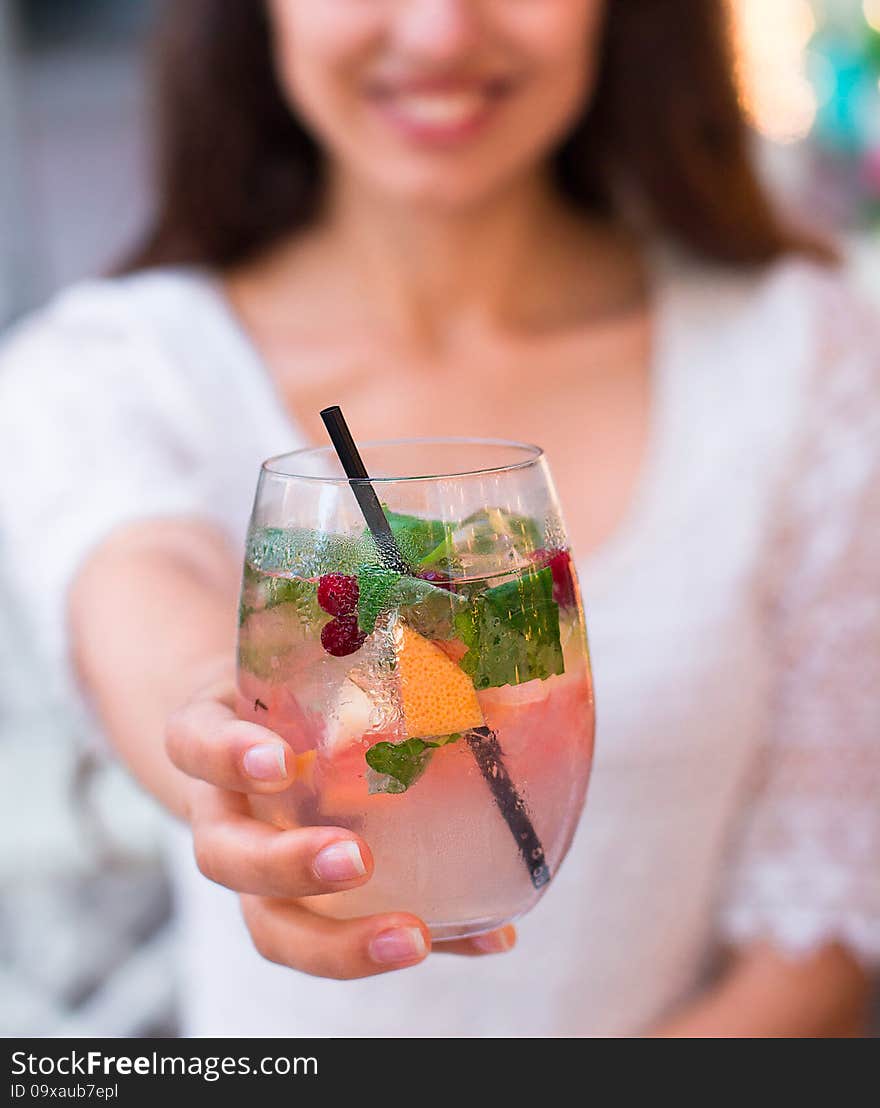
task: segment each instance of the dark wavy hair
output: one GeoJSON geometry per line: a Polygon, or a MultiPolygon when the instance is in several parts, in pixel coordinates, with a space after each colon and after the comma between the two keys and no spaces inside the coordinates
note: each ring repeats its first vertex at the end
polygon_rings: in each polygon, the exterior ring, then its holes
{"type": "MultiPolygon", "coordinates": [[[[729,264],[759,264],[795,249],[829,261],[834,254],[828,246],[785,225],[774,210],[754,168],[750,138],[733,79],[724,0],[608,0],[597,87],[583,114],[552,156],[552,172],[561,192],[575,208],[594,215],[617,217],[619,193],[635,196],[651,228],[694,253],[729,264]]],[[[322,201],[324,154],[287,104],[276,80],[269,20],[262,0],[188,0],[167,4],[157,35],[157,207],[150,227],[122,269],[189,263],[224,268],[243,262],[280,238],[308,225],[317,215],[322,201]]]]}

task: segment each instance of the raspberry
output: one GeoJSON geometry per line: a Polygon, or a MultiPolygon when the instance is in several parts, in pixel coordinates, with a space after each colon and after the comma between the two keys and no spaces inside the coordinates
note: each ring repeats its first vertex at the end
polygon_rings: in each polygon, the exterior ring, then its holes
{"type": "Polygon", "coordinates": [[[358,605],[359,593],[358,581],[356,577],[338,573],[324,574],[319,581],[317,592],[318,603],[323,610],[329,614],[335,616],[347,615],[355,611],[358,605]]]}
{"type": "Polygon", "coordinates": [[[327,653],[336,657],[342,657],[356,652],[363,644],[367,636],[359,629],[357,616],[352,614],[344,614],[332,619],[321,630],[321,643],[327,653]]]}
{"type": "Polygon", "coordinates": [[[451,591],[455,587],[451,578],[441,572],[433,570],[425,570],[419,572],[418,576],[422,579],[437,586],[451,591]]]}
{"type": "Polygon", "coordinates": [[[553,598],[561,607],[570,607],[576,604],[570,554],[564,550],[552,550],[540,549],[531,554],[532,561],[549,567],[553,578],[553,598]]]}

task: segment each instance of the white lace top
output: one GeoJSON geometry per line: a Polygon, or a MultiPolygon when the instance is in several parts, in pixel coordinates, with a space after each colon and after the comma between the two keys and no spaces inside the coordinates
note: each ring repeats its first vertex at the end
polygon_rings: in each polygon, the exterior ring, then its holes
{"type": "MultiPolygon", "coordinates": [[[[632,1032],[649,1025],[693,992],[718,946],[764,938],[795,954],[837,939],[867,963],[880,958],[880,330],[838,278],[792,260],[751,278],[704,270],[665,274],[658,287],[653,426],[648,459],[627,521],[610,543],[579,565],[588,613],[599,716],[596,763],[587,809],[571,853],[540,906],[520,923],[520,944],[511,954],[478,960],[435,957],[413,970],[345,984],[313,979],[264,963],[251,948],[233,895],[197,875],[183,831],[169,838],[180,912],[185,1029],[190,1034],[561,1035],[632,1032]]],[[[211,281],[192,271],[163,272],[80,285],[19,328],[0,352],[0,499],[4,568],[26,609],[50,678],[73,702],[63,618],[65,589],[93,545],[126,520],[178,513],[208,516],[241,542],[260,460],[301,443],[262,368],[211,281]]]]}

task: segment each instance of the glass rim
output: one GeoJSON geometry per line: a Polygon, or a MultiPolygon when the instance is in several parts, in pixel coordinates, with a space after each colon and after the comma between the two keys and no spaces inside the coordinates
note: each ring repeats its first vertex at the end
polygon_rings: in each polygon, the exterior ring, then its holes
{"type": "Polygon", "coordinates": [[[308,481],[328,485],[379,485],[448,480],[518,471],[532,467],[543,459],[545,450],[535,444],[506,439],[463,436],[430,436],[422,437],[370,440],[359,442],[358,447],[362,450],[387,447],[424,445],[445,446],[471,446],[504,447],[526,455],[519,460],[499,465],[440,473],[360,478],[337,477],[293,472],[279,466],[305,456],[326,455],[336,457],[335,448],[330,444],[306,447],[272,456],[261,463],[261,473],[288,480],[308,481]]]}

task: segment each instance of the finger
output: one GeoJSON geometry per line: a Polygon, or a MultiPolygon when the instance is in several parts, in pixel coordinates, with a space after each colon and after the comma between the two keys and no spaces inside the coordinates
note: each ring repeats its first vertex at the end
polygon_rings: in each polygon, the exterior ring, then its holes
{"type": "Polygon", "coordinates": [[[171,761],[187,775],[228,790],[257,793],[274,793],[291,786],[295,772],[294,756],[290,748],[278,734],[258,724],[239,720],[230,705],[214,698],[202,698],[186,705],[171,716],[166,727],[166,750],[171,761]]]}
{"type": "Polygon", "coordinates": [[[301,904],[244,896],[242,900],[243,913],[257,950],[266,959],[315,976],[339,979],[361,978],[415,965],[424,960],[431,948],[430,934],[424,922],[412,915],[397,913],[346,920],[337,920],[317,915],[301,904]]]}
{"type": "Polygon", "coordinates": [[[507,925],[502,928],[466,939],[434,943],[433,952],[438,953],[450,953],[467,956],[479,956],[506,952],[515,946],[517,939],[516,928],[512,925],[507,925]]]}
{"type": "Polygon", "coordinates": [[[373,873],[373,860],[368,845],[350,832],[340,827],[316,827],[282,830],[250,817],[243,797],[204,786],[190,808],[196,862],[201,872],[211,880],[239,892],[286,899],[305,897],[354,888],[365,883],[373,873]]]}

